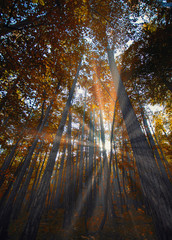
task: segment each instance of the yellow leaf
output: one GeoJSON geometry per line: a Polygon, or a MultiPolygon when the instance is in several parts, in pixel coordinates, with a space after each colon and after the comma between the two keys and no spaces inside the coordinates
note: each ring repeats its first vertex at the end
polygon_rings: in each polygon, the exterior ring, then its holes
{"type": "Polygon", "coordinates": [[[45,4],[43,0],[39,0],[40,3],[43,7],[45,4]]]}

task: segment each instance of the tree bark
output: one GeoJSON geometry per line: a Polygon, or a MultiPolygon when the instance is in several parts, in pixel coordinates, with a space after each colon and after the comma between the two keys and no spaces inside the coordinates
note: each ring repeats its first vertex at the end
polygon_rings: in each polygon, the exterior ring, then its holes
{"type": "Polygon", "coordinates": [[[64,203],[64,218],[63,227],[66,229],[70,227],[72,217],[73,207],[72,190],[73,181],[72,174],[72,162],[71,153],[71,126],[72,118],[70,112],[69,115],[69,119],[67,135],[68,135],[67,139],[68,143],[68,149],[67,162],[66,171],[65,186],[64,203]]]}
{"type": "Polygon", "coordinates": [[[10,165],[13,158],[15,154],[15,152],[18,146],[18,144],[21,139],[22,138],[18,138],[17,142],[16,143],[13,147],[9,155],[6,156],[8,157],[6,157],[2,166],[0,170],[1,174],[0,179],[0,188],[4,182],[5,178],[5,172],[10,165]]]}
{"type": "Polygon", "coordinates": [[[49,184],[53,170],[55,162],[56,156],[58,152],[60,145],[60,143],[67,117],[71,102],[74,92],[79,74],[80,69],[82,60],[81,60],[79,64],[75,78],[73,82],[73,84],[69,94],[67,102],[63,112],[62,116],[56,135],[47,163],[40,185],[32,204],[29,217],[27,223],[21,236],[20,239],[24,240],[28,240],[32,239],[32,240],[36,239],[36,237],[41,217],[46,199],[47,193],[49,188],[49,184]]]}
{"type": "Polygon", "coordinates": [[[153,221],[154,221],[157,233],[157,237],[162,240],[170,240],[172,235],[172,199],[168,188],[155,163],[153,154],[145,136],[142,131],[139,123],[125,89],[119,74],[115,63],[113,51],[108,46],[107,49],[109,63],[113,81],[114,82],[123,117],[131,144],[136,162],[141,183],[143,193],[146,200],[149,206],[153,221]]]}
{"type": "MultiPolygon", "coordinates": [[[[41,146],[42,148],[42,143],[41,143],[38,148],[31,165],[26,178],[18,193],[14,204],[13,203],[13,208],[12,219],[16,219],[20,213],[23,202],[29,185],[31,179],[32,173],[33,175],[34,168],[36,164],[37,159],[40,152],[41,146]]],[[[36,176],[35,177],[36,179],[36,176]]]]}
{"type": "Polygon", "coordinates": [[[57,183],[57,185],[54,199],[53,200],[53,208],[58,208],[60,204],[59,202],[60,200],[61,194],[60,196],[61,192],[61,186],[60,188],[62,181],[62,176],[64,163],[66,150],[66,143],[64,143],[63,151],[62,154],[60,167],[59,172],[57,183]]]}
{"type": "Polygon", "coordinates": [[[83,182],[83,156],[84,140],[84,132],[85,116],[86,100],[85,101],[84,107],[83,120],[82,128],[81,141],[81,145],[80,154],[79,169],[79,194],[82,194],[83,182]]]}
{"type": "MultiPolygon", "coordinates": [[[[45,124],[46,123],[52,106],[54,100],[54,96],[46,110],[45,116],[41,124],[37,133],[26,157],[22,166],[22,168],[15,182],[14,182],[12,190],[8,199],[5,205],[0,214],[0,237],[5,240],[6,239],[8,238],[8,227],[10,222],[10,218],[12,211],[13,203],[17,193],[19,189],[24,176],[26,171],[29,166],[33,154],[37,144],[39,140],[40,134],[41,134],[45,124]]],[[[57,88],[60,86],[60,81],[57,88]]]]}

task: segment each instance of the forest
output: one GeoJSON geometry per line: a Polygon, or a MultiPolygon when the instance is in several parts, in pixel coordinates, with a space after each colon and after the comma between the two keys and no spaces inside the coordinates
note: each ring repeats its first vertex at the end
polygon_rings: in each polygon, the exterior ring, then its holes
{"type": "Polygon", "coordinates": [[[172,240],[172,113],[171,109],[172,97],[172,79],[171,75],[172,59],[172,1],[159,0],[0,0],[0,159],[0,239],[5,240],[111,240],[172,240]]]}

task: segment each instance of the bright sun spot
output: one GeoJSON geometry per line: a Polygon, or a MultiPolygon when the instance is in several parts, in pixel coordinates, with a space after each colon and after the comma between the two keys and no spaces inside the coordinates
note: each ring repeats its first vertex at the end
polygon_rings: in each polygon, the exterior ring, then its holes
{"type": "Polygon", "coordinates": [[[107,152],[110,152],[110,141],[108,140],[106,140],[105,144],[105,148],[107,152]]]}

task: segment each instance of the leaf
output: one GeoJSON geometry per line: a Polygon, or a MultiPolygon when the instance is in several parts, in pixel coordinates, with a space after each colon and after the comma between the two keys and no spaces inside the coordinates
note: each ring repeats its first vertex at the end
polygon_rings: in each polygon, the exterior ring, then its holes
{"type": "Polygon", "coordinates": [[[43,0],[39,0],[39,2],[43,7],[45,4],[43,0]]]}

